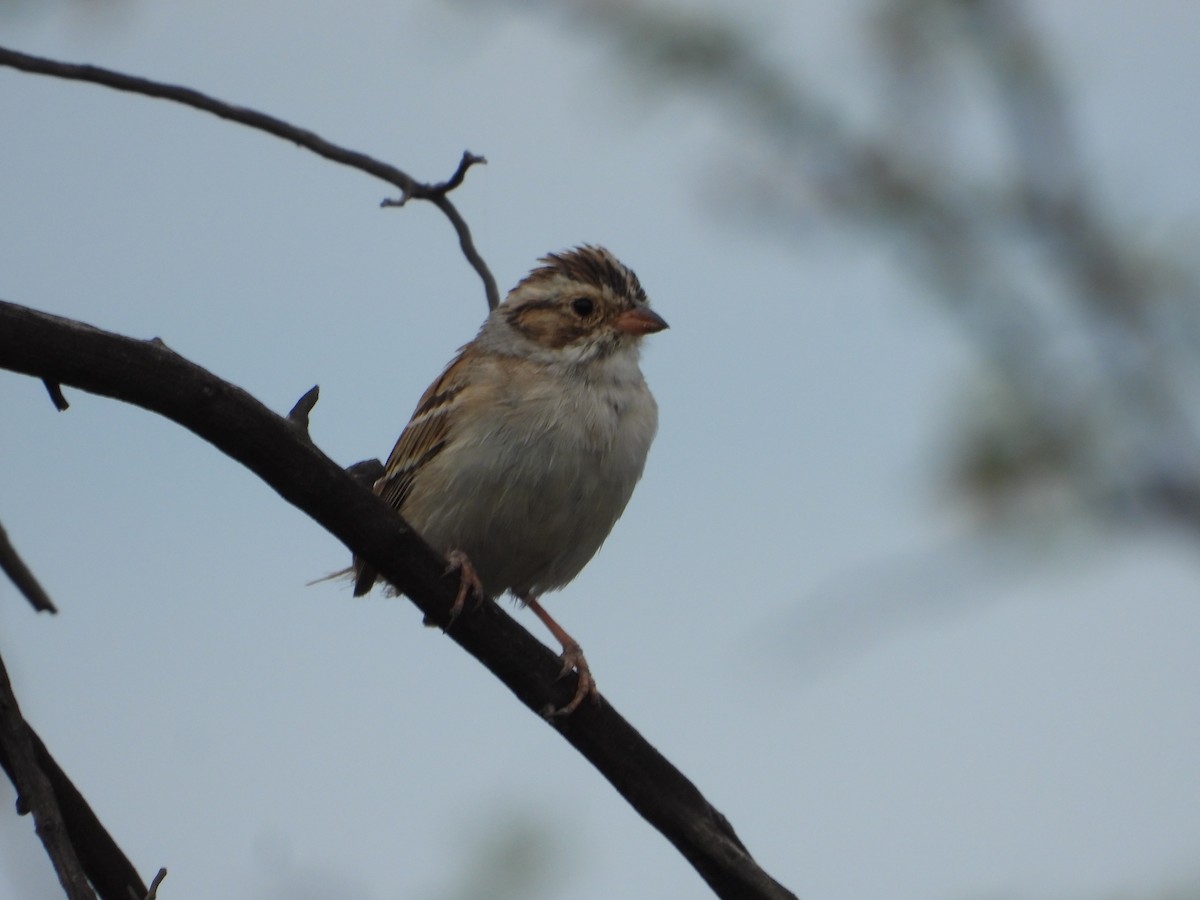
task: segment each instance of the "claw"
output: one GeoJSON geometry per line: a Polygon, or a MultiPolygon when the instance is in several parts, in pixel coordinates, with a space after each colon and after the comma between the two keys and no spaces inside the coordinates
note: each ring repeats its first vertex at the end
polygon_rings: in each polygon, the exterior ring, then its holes
{"type": "Polygon", "coordinates": [[[575,693],[567,705],[557,710],[550,706],[542,712],[547,718],[570,715],[576,711],[585,698],[591,698],[592,702],[598,704],[600,699],[596,684],[579,644],[547,613],[531,594],[519,594],[518,598],[543,622],[562,646],[563,651],[560,657],[563,665],[558,679],[562,679],[573,671],[578,672],[578,681],[575,693]]]}
{"type": "Polygon", "coordinates": [[[560,658],[563,662],[563,667],[558,677],[561,680],[573,671],[578,672],[578,681],[575,693],[571,700],[565,707],[548,712],[548,717],[566,716],[573,713],[585,699],[590,698],[593,703],[599,704],[599,693],[589,667],[578,643],[570,640],[564,647],[560,658]]]}
{"type": "Polygon", "coordinates": [[[474,609],[478,609],[484,599],[484,592],[482,584],[474,568],[466,554],[460,550],[452,550],[447,556],[449,564],[445,572],[448,575],[457,571],[460,575],[460,581],[458,591],[450,610],[447,630],[463,611],[468,594],[472,594],[475,599],[474,609]]]}

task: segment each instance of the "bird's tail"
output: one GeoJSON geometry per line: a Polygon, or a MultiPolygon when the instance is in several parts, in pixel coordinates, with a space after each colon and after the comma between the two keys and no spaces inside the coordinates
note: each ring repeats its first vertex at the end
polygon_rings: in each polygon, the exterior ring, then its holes
{"type": "Polygon", "coordinates": [[[359,558],[355,557],[351,566],[335,571],[306,583],[306,587],[334,580],[354,580],[354,596],[358,597],[366,594],[372,589],[378,578],[378,572],[374,567],[359,558]]]}
{"type": "Polygon", "coordinates": [[[350,569],[354,576],[355,580],[353,594],[357,597],[367,594],[374,586],[378,578],[378,573],[376,569],[364,560],[356,556],[350,569]]]}
{"type": "Polygon", "coordinates": [[[352,565],[351,566],[332,572],[307,582],[304,586],[312,586],[330,581],[341,580],[347,580],[357,577],[357,570],[356,566],[352,565]]]}

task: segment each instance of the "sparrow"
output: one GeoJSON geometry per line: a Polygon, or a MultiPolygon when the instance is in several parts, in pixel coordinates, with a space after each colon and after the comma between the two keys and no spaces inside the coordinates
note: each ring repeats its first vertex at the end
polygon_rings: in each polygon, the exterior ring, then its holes
{"type": "MultiPolygon", "coordinates": [[[[423,394],[373,488],[460,574],[460,588],[450,616],[458,616],[468,595],[498,597],[508,591],[542,621],[562,647],[563,674],[578,672],[577,693],[556,715],[572,714],[586,697],[598,698],[595,683],[579,644],[541,607],[538,597],[568,585],[597,552],[623,512],[642,473],[657,426],[657,407],[638,365],[642,338],[669,326],[651,307],[637,276],[605,248],[587,245],[545,256],[490,314],[476,335],[423,394]]],[[[371,591],[379,575],[365,560],[354,559],[355,596],[371,591]]]]}

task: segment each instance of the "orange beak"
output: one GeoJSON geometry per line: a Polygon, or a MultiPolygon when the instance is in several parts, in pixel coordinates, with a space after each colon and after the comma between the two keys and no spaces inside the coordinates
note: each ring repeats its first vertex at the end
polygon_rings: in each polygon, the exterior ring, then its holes
{"type": "Polygon", "coordinates": [[[619,315],[614,322],[614,329],[620,333],[637,336],[658,332],[668,328],[667,322],[659,315],[647,308],[640,307],[625,312],[619,315]]]}

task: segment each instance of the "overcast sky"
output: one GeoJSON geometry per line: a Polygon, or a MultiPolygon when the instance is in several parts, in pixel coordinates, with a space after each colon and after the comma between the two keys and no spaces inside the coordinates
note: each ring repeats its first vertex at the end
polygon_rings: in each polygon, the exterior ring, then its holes
{"type": "MultiPolygon", "coordinates": [[[[711,178],[738,138],[694,98],[657,102],[595,41],[538,16],[432,3],[126,2],[103,14],[72,3],[25,4],[0,13],[3,45],[178,83],[275,114],[432,181],[449,176],[464,148],[488,156],[455,195],[504,291],[549,250],[601,242],[634,268],[671,329],[647,340],[644,364],[662,419],[643,483],[601,554],[547,609],[583,644],[603,695],[709,796],[769,872],[807,900],[1067,899],[1151,894],[1200,880],[1199,572],[1194,545],[1169,533],[1068,532],[1036,547],[990,546],[935,487],[959,385],[974,370],[972,352],[882,246],[810,232],[781,239],[745,221],[711,178]]],[[[304,583],[346,564],[345,548],[233,462],[171,422],[68,388],[71,410],[56,414],[39,382],[0,371],[0,521],[63,611],[39,617],[0,582],[0,646],[25,713],[147,880],[164,864],[166,898],[704,898],[704,883],[567,745],[401,599],[352,599],[345,585],[304,583]],[[471,881],[495,859],[509,862],[518,888],[471,881]]],[[[261,134],[164,102],[0,69],[0,298],[166,344],[281,411],[319,382],[312,436],[338,462],[386,455],[421,392],[484,318],[483,290],[435,208],[378,209],[388,187],[261,134]]],[[[1200,5],[1049,0],[1037,17],[1060,64],[1098,189],[1140,234],[1193,246],[1200,203],[1195,85],[1200,82],[1200,5]]],[[[871,4],[803,2],[780,14],[772,3],[723,4],[754,21],[769,49],[854,104],[873,73],[862,32],[871,4]]],[[[0,813],[0,897],[52,897],[54,880],[26,819],[0,813]]]]}

